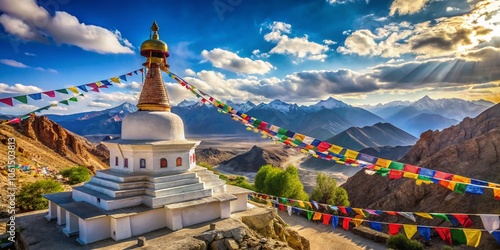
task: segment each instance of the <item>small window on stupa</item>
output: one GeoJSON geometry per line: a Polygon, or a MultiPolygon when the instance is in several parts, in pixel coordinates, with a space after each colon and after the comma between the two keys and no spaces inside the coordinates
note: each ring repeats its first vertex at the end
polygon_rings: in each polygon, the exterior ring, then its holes
{"type": "Polygon", "coordinates": [[[146,168],[146,160],[144,159],[140,159],[140,168],[146,168]]]}
{"type": "Polygon", "coordinates": [[[128,168],[128,158],[125,158],[124,161],[124,168],[128,168]]]}
{"type": "Polygon", "coordinates": [[[165,158],[161,158],[160,161],[160,167],[162,168],[166,168],[168,167],[168,163],[166,159],[165,158]]]}
{"type": "Polygon", "coordinates": [[[178,157],[176,161],[176,165],[177,167],[182,166],[182,158],[180,157],[178,157]]]}
{"type": "Polygon", "coordinates": [[[118,157],[115,157],[115,166],[118,166],[119,165],[119,161],[118,157]]]}

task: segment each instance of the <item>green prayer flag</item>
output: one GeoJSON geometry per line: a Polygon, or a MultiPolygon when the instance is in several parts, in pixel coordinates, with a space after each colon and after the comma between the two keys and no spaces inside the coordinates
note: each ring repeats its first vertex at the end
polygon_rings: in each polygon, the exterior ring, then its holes
{"type": "Polygon", "coordinates": [[[293,142],[294,144],[299,145],[301,145],[299,144],[303,142],[297,139],[296,138],[293,142]]]}
{"type": "Polygon", "coordinates": [[[451,237],[452,237],[452,241],[453,245],[463,245],[467,244],[467,240],[465,235],[462,229],[450,229],[451,237]]]}
{"type": "Polygon", "coordinates": [[[20,96],[12,97],[15,99],[25,104],[29,103],[28,102],[27,97],[25,94],[24,96],[20,96]]]}
{"type": "Polygon", "coordinates": [[[464,194],[466,187],[467,189],[467,184],[461,183],[456,183],[454,190],[454,192],[458,193],[459,194],[464,194]]]}
{"type": "Polygon", "coordinates": [[[253,124],[256,128],[257,127],[261,124],[262,121],[257,119],[257,120],[254,121],[253,124]]]}
{"type": "Polygon", "coordinates": [[[68,100],[63,100],[58,103],[61,103],[67,105],[69,105],[68,100]]]}
{"type": "Polygon", "coordinates": [[[421,180],[428,181],[432,181],[429,177],[421,175],[418,175],[418,179],[421,180]]]}
{"type": "Polygon", "coordinates": [[[437,213],[430,213],[433,218],[439,218],[445,220],[449,222],[449,220],[447,216],[445,215],[447,214],[437,213]]]}
{"type": "Polygon", "coordinates": [[[60,93],[68,94],[68,93],[67,89],[57,89],[59,90],[55,90],[60,93]]]}
{"type": "Polygon", "coordinates": [[[279,128],[278,133],[279,134],[280,134],[284,135],[287,131],[287,129],[281,128],[279,128]]]}
{"type": "Polygon", "coordinates": [[[73,98],[69,98],[69,100],[74,102],[78,102],[78,99],[75,97],[71,97],[73,98]]]}
{"type": "Polygon", "coordinates": [[[389,166],[390,169],[401,170],[403,170],[405,165],[405,164],[393,161],[392,161],[390,165],[389,166]]]}
{"type": "Polygon", "coordinates": [[[377,169],[376,174],[383,176],[385,176],[389,173],[390,169],[386,168],[382,168],[378,170],[377,169]]]}
{"type": "Polygon", "coordinates": [[[307,216],[308,220],[311,220],[314,213],[313,211],[307,211],[307,216]]]}

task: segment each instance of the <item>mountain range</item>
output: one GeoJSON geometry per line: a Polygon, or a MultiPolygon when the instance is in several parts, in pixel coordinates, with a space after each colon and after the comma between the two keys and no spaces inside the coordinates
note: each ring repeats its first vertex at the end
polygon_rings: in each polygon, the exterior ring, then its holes
{"type": "Polygon", "coordinates": [[[495,104],[486,100],[468,101],[456,98],[446,99],[433,99],[425,95],[424,97],[414,102],[407,102],[398,101],[372,106],[362,106],[366,109],[383,118],[388,122],[396,126],[417,137],[423,132],[430,130],[440,130],[455,125],[460,121],[466,117],[475,117],[482,112],[495,104]]]}
{"type": "MultiPolygon", "coordinates": [[[[236,109],[263,120],[282,127],[323,140],[330,138],[352,127],[358,127],[371,126],[378,123],[389,123],[417,137],[426,130],[442,129],[456,124],[465,117],[473,117],[494,104],[483,100],[477,101],[468,101],[457,99],[441,99],[435,100],[426,96],[415,102],[404,102],[400,101],[372,106],[354,107],[331,97],[308,106],[286,103],[279,100],[274,100],[269,103],[255,104],[249,101],[242,103],[235,103],[227,100],[226,103],[236,109]]],[[[246,131],[243,126],[238,125],[227,116],[217,115],[213,106],[190,100],[185,100],[172,107],[172,111],[180,116],[185,124],[186,135],[201,136],[226,134],[244,137],[250,137],[254,135],[246,131]]],[[[94,135],[119,135],[121,131],[121,121],[126,115],[137,111],[137,107],[130,103],[124,103],[116,107],[110,109],[67,115],[46,115],[52,120],[60,124],[65,128],[80,135],[87,136],[94,135]]],[[[387,145],[369,145],[373,146],[389,146],[387,145]]]]}

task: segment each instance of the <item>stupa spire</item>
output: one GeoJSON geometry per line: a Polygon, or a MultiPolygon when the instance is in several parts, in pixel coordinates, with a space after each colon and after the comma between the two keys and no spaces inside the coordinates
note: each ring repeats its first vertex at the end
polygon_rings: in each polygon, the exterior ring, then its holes
{"type": "Polygon", "coordinates": [[[167,44],[159,39],[158,31],[160,30],[155,20],[152,25],[150,31],[153,33],[150,38],[142,43],[140,53],[143,56],[148,60],[143,64],[146,68],[146,75],[139,99],[138,105],[139,111],[170,111],[171,107],[168,96],[162,76],[161,70],[170,66],[167,63],[167,57],[169,56],[167,44]]]}

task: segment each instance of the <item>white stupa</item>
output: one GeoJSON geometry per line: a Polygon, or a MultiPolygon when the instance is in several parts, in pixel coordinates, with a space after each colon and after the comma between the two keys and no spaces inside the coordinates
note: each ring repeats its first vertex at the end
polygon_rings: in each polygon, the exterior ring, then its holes
{"type": "Polygon", "coordinates": [[[226,188],[225,182],[210,171],[196,165],[195,149],[201,142],[185,140],[183,120],[170,111],[169,99],[161,74],[161,70],[169,67],[166,60],[169,55],[167,45],[158,38],[158,26],[153,22],[151,38],[141,45],[141,55],[148,59],[144,65],[148,68],[138,104],[139,111],[128,115],[122,120],[122,133],[120,139],[103,142],[110,150],[110,170],[97,171],[94,177],[82,186],[73,188],[73,192],[66,192],[44,195],[49,201],[49,210],[46,218],[50,220],[57,219],[57,225],[65,225],[63,232],[68,235],[78,234],[77,242],[86,244],[109,238],[120,240],[166,227],[174,231],[188,226],[220,218],[227,218],[233,212],[246,210],[249,190],[233,187],[226,188]]]}

